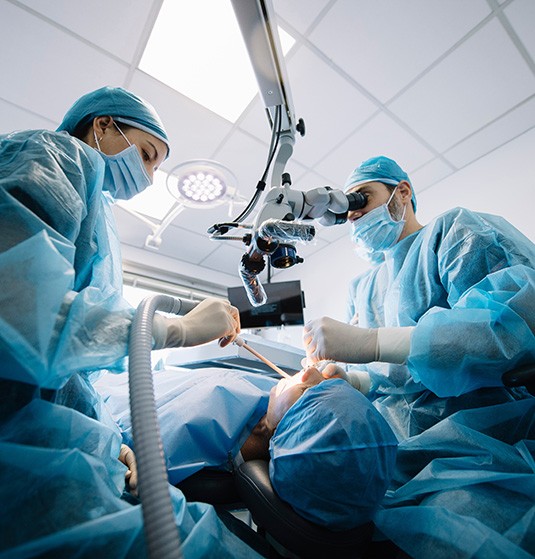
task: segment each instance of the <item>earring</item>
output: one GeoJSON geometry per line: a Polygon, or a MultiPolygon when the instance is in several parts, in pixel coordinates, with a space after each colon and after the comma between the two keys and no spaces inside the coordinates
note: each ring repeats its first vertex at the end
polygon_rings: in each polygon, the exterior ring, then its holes
{"type": "Polygon", "coordinates": [[[100,146],[100,141],[101,141],[103,137],[102,137],[99,139],[97,139],[96,132],[94,131],[93,130],[95,143],[96,145],[98,150],[101,151],[100,146]]]}

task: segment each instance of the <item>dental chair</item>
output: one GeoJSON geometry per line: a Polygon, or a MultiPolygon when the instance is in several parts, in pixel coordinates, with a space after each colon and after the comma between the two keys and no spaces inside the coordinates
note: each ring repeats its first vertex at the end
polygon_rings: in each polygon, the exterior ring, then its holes
{"type": "Polygon", "coordinates": [[[262,460],[252,460],[242,464],[234,474],[206,469],[202,470],[177,485],[189,501],[200,501],[212,504],[219,512],[240,509],[247,509],[257,527],[257,531],[269,544],[269,558],[287,557],[309,559],[328,557],[335,559],[351,558],[394,557],[396,554],[370,553],[373,526],[371,522],[347,531],[334,532],[311,522],[298,515],[290,506],[279,498],[273,489],[269,476],[269,462],[262,460]]]}

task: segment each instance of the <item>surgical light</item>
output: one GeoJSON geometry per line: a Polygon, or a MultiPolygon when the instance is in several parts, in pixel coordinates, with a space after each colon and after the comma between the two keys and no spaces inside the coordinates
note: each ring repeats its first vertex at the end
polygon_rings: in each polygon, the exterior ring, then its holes
{"type": "Polygon", "coordinates": [[[231,171],[216,161],[204,160],[191,160],[176,166],[169,174],[167,180],[167,188],[171,195],[178,201],[187,207],[201,208],[214,207],[232,200],[236,194],[236,179],[231,171]]]}
{"type": "Polygon", "coordinates": [[[145,247],[151,249],[158,250],[162,242],[162,234],[186,208],[199,209],[209,209],[226,203],[229,207],[229,215],[233,212],[234,204],[243,205],[247,200],[237,191],[237,179],[231,171],[218,162],[209,160],[190,160],[182,163],[173,168],[169,173],[157,172],[155,176],[155,185],[148,188],[146,192],[140,194],[132,200],[118,202],[121,208],[144,223],[150,228],[151,232],[146,238],[145,247]],[[163,207],[171,205],[163,215],[147,215],[155,213],[154,202],[163,207]],[[134,207],[135,202],[138,197],[140,202],[134,207]],[[169,195],[163,187],[165,183],[169,195]]]}

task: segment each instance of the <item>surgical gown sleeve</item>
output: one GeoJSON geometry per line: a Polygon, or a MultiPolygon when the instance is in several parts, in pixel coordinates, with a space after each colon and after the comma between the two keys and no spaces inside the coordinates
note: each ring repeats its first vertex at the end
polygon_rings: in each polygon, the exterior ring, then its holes
{"type": "Polygon", "coordinates": [[[14,133],[0,137],[0,338],[0,377],[54,389],[60,388],[74,371],[87,371],[113,366],[126,354],[128,332],[134,311],[121,295],[121,278],[119,244],[114,229],[110,206],[102,192],[104,163],[96,151],[67,134],[40,130],[14,133]]]}
{"type": "Polygon", "coordinates": [[[435,239],[434,244],[424,244],[420,252],[420,266],[435,253],[438,264],[439,279],[447,293],[449,308],[433,307],[420,318],[412,335],[411,348],[408,364],[411,375],[440,397],[456,396],[483,387],[502,385],[501,377],[504,372],[535,360],[535,249],[530,241],[505,220],[494,216],[459,210],[454,220],[441,234],[436,234],[440,224],[440,219],[428,237],[435,239]]]}

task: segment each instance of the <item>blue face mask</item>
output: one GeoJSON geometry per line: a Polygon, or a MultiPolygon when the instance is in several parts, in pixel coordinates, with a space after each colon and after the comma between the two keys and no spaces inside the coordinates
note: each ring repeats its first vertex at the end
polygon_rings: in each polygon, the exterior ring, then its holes
{"type": "Polygon", "coordinates": [[[403,230],[405,224],[404,215],[405,217],[406,206],[404,207],[403,216],[399,221],[395,221],[392,217],[388,208],[390,202],[395,194],[395,189],[387,202],[367,213],[352,223],[351,236],[352,241],[357,245],[357,252],[368,255],[368,259],[375,260],[369,257],[376,253],[385,251],[393,246],[398,240],[403,230]]]}
{"type": "Polygon", "coordinates": [[[104,180],[103,190],[108,191],[114,199],[128,200],[145,189],[153,183],[146,170],[138,150],[136,146],[131,144],[119,127],[114,123],[115,126],[129,145],[126,149],[114,155],[109,155],[102,153],[96,134],[94,133],[95,142],[100,154],[103,158],[106,166],[104,180]]]}

